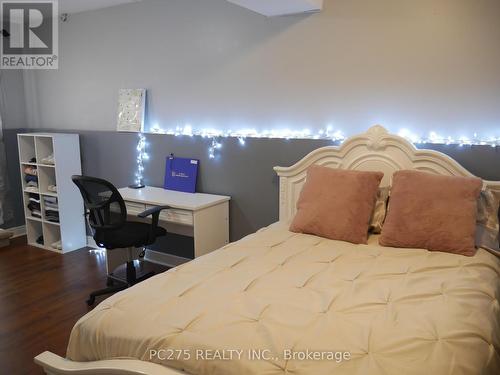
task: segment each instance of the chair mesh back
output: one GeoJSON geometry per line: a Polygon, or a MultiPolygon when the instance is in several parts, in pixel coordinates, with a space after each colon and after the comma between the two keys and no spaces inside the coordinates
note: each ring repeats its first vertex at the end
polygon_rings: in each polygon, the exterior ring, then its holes
{"type": "Polygon", "coordinates": [[[79,189],[82,195],[85,206],[89,213],[89,223],[92,228],[97,229],[115,229],[121,227],[126,220],[127,214],[126,208],[123,199],[117,190],[112,184],[105,180],[92,177],[82,176],[73,176],[72,179],[79,189]]]}

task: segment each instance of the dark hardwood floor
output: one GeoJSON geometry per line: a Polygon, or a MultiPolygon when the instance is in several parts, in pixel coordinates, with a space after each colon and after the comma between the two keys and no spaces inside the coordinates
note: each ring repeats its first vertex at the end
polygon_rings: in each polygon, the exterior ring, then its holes
{"type": "MultiPolygon", "coordinates": [[[[25,238],[18,238],[8,247],[0,248],[0,374],[43,374],[42,370],[34,364],[33,357],[47,349],[64,357],[71,329],[78,319],[90,310],[85,301],[91,291],[105,287],[106,277],[105,254],[84,249],[63,255],[25,245],[25,238]]],[[[156,272],[165,271],[164,267],[153,265],[156,272]]],[[[101,297],[96,300],[96,304],[106,297],[101,297]]]]}

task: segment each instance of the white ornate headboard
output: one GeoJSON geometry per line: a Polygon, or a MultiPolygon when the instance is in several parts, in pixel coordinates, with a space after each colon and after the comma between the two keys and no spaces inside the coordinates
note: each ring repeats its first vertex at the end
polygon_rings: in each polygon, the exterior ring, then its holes
{"type": "MultiPolygon", "coordinates": [[[[274,167],[280,179],[280,188],[279,213],[280,221],[287,221],[295,215],[297,201],[306,177],[306,169],[313,164],[317,164],[334,168],[371,171],[383,171],[384,175],[381,186],[389,185],[394,171],[405,169],[413,169],[445,175],[468,176],[474,176],[452,158],[442,153],[432,150],[418,149],[411,143],[399,136],[391,134],[379,124],[370,128],[366,133],[354,136],[348,139],[340,147],[334,146],[325,147],[314,150],[294,165],[289,167],[274,167]]],[[[484,181],[484,186],[500,192],[500,181],[484,181]]]]}

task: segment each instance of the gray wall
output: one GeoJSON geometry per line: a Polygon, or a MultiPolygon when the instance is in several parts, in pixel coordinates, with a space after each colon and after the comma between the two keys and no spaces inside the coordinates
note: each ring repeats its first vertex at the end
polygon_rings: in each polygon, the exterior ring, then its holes
{"type": "Polygon", "coordinates": [[[25,93],[23,76],[23,72],[19,70],[0,70],[0,109],[2,116],[3,129],[10,129],[23,128],[27,127],[27,122],[25,102],[25,93]]]}
{"type": "MultiPolygon", "coordinates": [[[[166,157],[171,153],[181,157],[199,158],[201,162],[197,190],[201,192],[231,195],[232,199],[230,206],[230,218],[231,240],[236,240],[278,219],[278,181],[272,168],[277,165],[286,166],[291,165],[316,148],[331,144],[327,141],[298,140],[288,141],[269,139],[249,139],[243,148],[235,139],[224,140],[219,156],[214,160],[208,160],[207,155],[208,140],[200,137],[180,137],[160,135],[147,135],[148,148],[151,158],[145,165],[145,181],[148,185],[162,186],[164,175],[166,157]]],[[[118,186],[126,186],[132,182],[135,170],[135,147],[138,137],[134,134],[98,131],[78,131],[81,137],[81,148],[83,164],[83,173],[108,179],[118,186]]],[[[486,179],[500,180],[500,149],[483,146],[466,147],[452,146],[423,145],[449,154],[476,175],[486,179]]],[[[19,178],[19,170],[17,166],[17,152],[15,145],[15,130],[7,130],[6,134],[10,152],[9,162],[11,178],[18,184],[19,178]]],[[[23,213],[21,201],[20,186],[15,186],[16,221],[16,225],[22,225],[23,213]]]]}
{"type": "Polygon", "coordinates": [[[405,126],[422,135],[433,129],[445,135],[471,134],[475,131],[484,136],[500,135],[500,0],[325,0],[325,12],[307,16],[278,17],[269,19],[222,0],[146,0],[138,3],[74,15],[60,27],[60,70],[36,72],[28,85],[27,100],[36,95],[39,105],[29,105],[30,111],[39,112],[29,116],[35,127],[46,128],[90,130],[113,130],[116,124],[117,92],[119,88],[145,87],[149,90],[148,122],[167,128],[189,122],[196,128],[211,126],[218,128],[318,128],[330,123],[350,136],[380,122],[394,132],[405,126]]]}

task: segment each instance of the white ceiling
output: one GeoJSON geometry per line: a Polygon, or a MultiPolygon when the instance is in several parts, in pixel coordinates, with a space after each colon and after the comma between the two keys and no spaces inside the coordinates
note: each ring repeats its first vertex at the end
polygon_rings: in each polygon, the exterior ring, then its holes
{"type": "MultiPolygon", "coordinates": [[[[323,0],[227,0],[230,2],[241,6],[266,16],[273,16],[293,14],[308,12],[321,11],[323,4],[323,0]]],[[[72,14],[130,3],[138,2],[143,0],[59,0],[59,14],[66,13],[72,14]]]]}
{"type": "Polygon", "coordinates": [[[287,15],[311,12],[317,12],[322,10],[323,4],[323,0],[228,0],[228,1],[269,17],[274,16],[287,15]]]}
{"type": "Polygon", "coordinates": [[[92,10],[104,8],[124,4],[138,2],[143,0],[59,0],[59,14],[67,13],[72,14],[92,10]]]}

